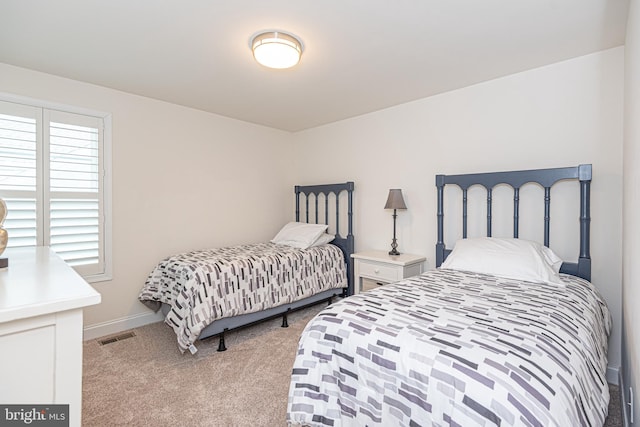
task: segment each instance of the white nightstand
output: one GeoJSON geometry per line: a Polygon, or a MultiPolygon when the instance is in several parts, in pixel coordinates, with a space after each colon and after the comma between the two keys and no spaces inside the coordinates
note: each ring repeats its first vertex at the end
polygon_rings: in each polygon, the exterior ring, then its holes
{"type": "Polygon", "coordinates": [[[417,275],[423,272],[425,257],[420,255],[410,254],[402,254],[395,256],[389,255],[387,251],[368,251],[351,254],[354,261],[354,293],[356,294],[362,291],[417,275]]]}

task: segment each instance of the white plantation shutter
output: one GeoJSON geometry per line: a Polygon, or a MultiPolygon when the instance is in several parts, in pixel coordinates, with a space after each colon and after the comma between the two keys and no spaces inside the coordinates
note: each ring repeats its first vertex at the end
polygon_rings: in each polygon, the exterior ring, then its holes
{"type": "Polygon", "coordinates": [[[36,179],[37,165],[36,161],[37,151],[37,135],[36,120],[30,118],[4,114],[0,114],[0,146],[2,150],[2,156],[0,163],[2,176],[1,185],[5,190],[26,191],[35,193],[37,180],[36,179]]]}
{"type": "Polygon", "coordinates": [[[50,246],[63,259],[85,277],[95,277],[106,274],[105,190],[104,118],[20,105],[0,101],[0,196],[6,201],[8,213],[4,226],[9,234],[9,247],[44,245],[50,246]]]}
{"type": "Polygon", "coordinates": [[[36,203],[35,198],[31,199],[11,198],[4,198],[7,208],[7,217],[4,224],[4,228],[8,230],[9,236],[8,247],[29,247],[38,245],[37,226],[36,203]]]}
{"type": "Polygon", "coordinates": [[[40,200],[37,196],[39,168],[38,159],[42,153],[38,141],[42,139],[41,110],[34,107],[5,102],[0,102],[0,196],[6,201],[8,214],[3,226],[9,233],[8,247],[20,247],[37,245],[39,236],[38,232],[40,216],[37,214],[40,200]]]}
{"type": "Polygon", "coordinates": [[[69,265],[76,266],[96,264],[100,264],[100,234],[99,203],[98,199],[79,201],[75,199],[51,199],[50,245],[69,265]]]}
{"type": "Polygon", "coordinates": [[[45,148],[45,159],[48,154],[49,208],[49,245],[68,263],[81,273],[92,274],[102,270],[101,249],[101,182],[101,152],[102,119],[55,111],[47,111],[44,116],[49,136],[48,153],[45,148]]]}

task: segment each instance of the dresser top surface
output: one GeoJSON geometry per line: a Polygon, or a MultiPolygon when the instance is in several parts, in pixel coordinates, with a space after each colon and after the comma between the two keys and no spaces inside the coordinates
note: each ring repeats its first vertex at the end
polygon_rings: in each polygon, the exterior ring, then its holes
{"type": "Polygon", "coordinates": [[[101,299],[100,294],[48,247],[34,247],[30,248],[9,248],[1,256],[9,259],[9,266],[0,272],[0,323],[14,320],[78,308],[99,303],[101,299]]]}

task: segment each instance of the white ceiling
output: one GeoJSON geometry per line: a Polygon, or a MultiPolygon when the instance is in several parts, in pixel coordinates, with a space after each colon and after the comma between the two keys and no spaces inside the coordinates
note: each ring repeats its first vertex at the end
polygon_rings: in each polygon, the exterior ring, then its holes
{"type": "Polygon", "coordinates": [[[624,44],[628,0],[180,0],[0,0],[0,62],[100,85],[279,129],[296,131],[352,117],[472,84],[624,44]],[[306,47],[300,63],[291,70],[270,70],[255,63],[248,45],[252,35],[263,29],[285,30],[299,36],[306,47]]]}

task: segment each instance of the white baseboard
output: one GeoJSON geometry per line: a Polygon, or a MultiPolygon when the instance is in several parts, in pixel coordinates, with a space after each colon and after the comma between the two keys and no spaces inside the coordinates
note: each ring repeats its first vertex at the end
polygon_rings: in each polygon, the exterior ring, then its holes
{"type": "Polygon", "coordinates": [[[624,427],[628,427],[631,425],[629,417],[630,417],[629,411],[626,409],[630,406],[628,401],[629,395],[627,389],[624,382],[624,377],[620,368],[619,375],[619,384],[621,399],[621,404],[623,415],[623,423],[624,427]]]}
{"type": "Polygon", "coordinates": [[[607,382],[611,384],[618,385],[619,385],[620,371],[620,367],[615,367],[609,366],[607,367],[606,376],[607,382]]]}
{"type": "Polygon", "coordinates": [[[84,334],[83,338],[85,341],[113,334],[117,333],[163,320],[163,317],[160,311],[156,313],[152,312],[139,314],[96,324],[87,326],[84,329],[84,334]]]}

